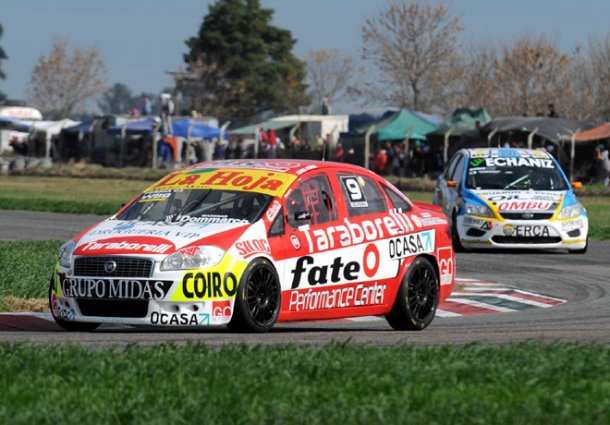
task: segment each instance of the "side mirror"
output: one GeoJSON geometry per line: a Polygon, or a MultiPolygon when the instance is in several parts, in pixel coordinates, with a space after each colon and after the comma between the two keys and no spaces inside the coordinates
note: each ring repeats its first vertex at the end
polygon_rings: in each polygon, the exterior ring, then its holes
{"type": "Polygon", "coordinates": [[[311,214],[307,211],[299,211],[294,214],[294,217],[295,221],[303,221],[310,220],[311,218],[311,214]]]}
{"type": "Polygon", "coordinates": [[[576,189],[582,189],[582,182],[573,182],[572,185],[573,188],[576,189]]]}
{"type": "Polygon", "coordinates": [[[447,186],[449,187],[456,188],[457,186],[457,182],[452,180],[448,180],[447,182],[447,186]]]}

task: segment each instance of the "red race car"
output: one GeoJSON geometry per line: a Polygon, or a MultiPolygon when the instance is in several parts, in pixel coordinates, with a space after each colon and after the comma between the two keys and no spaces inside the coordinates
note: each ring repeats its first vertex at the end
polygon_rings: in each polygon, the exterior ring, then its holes
{"type": "Polygon", "coordinates": [[[438,207],[412,202],[383,178],[360,167],[339,163],[295,160],[227,160],[201,163],[174,172],[148,188],[112,217],[82,232],[64,244],[59,253],[59,260],[50,283],[49,298],[52,313],[57,323],[67,330],[86,331],[95,329],[102,323],[118,323],[135,325],[198,326],[228,325],[230,329],[260,332],[267,331],[277,322],[332,319],[383,314],[394,329],[422,330],[432,322],[438,304],[450,295],[454,284],[455,262],[447,219],[438,207]]]}

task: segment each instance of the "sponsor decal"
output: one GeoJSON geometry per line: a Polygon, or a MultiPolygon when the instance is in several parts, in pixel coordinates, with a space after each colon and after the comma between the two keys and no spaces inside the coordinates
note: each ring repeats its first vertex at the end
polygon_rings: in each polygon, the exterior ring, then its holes
{"type": "Polygon", "coordinates": [[[73,298],[115,299],[127,299],[160,300],[165,298],[173,282],[171,281],[120,279],[78,278],[71,277],[65,278],[60,277],[60,283],[63,296],[73,298]]]}
{"type": "Polygon", "coordinates": [[[294,312],[316,310],[356,307],[376,305],[384,304],[387,285],[375,282],[373,283],[361,283],[348,285],[340,287],[326,288],[314,288],[292,291],[290,295],[289,310],[294,312]]]}
{"type": "Polygon", "coordinates": [[[311,164],[297,170],[295,173],[296,174],[299,176],[310,170],[312,170],[318,168],[317,165],[313,164],[311,164]]]}
{"type": "Polygon", "coordinates": [[[440,285],[447,285],[452,283],[454,275],[455,268],[454,267],[454,259],[452,255],[452,251],[451,247],[438,248],[437,253],[440,276],[440,285]]]}
{"type": "Polygon", "coordinates": [[[170,223],[161,221],[159,222],[143,222],[133,221],[120,224],[111,228],[102,228],[93,230],[86,235],[91,236],[95,236],[106,235],[111,236],[122,235],[126,236],[135,235],[139,239],[147,237],[175,237],[188,239],[199,238],[203,235],[199,232],[194,232],[181,228],[187,226],[201,226],[201,224],[192,224],[188,222],[179,223],[175,222],[170,223]]]}
{"type": "Polygon", "coordinates": [[[355,208],[364,208],[368,207],[368,203],[362,190],[365,183],[364,179],[362,177],[350,176],[341,176],[340,179],[347,195],[350,207],[355,208]]]}
{"type": "Polygon", "coordinates": [[[337,284],[341,282],[349,281],[362,280],[361,270],[368,279],[376,275],[380,262],[380,256],[379,251],[375,244],[369,244],[365,249],[361,261],[348,261],[339,256],[328,262],[323,262],[321,257],[315,266],[313,256],[302,256],[297,259],[295,266],[291,273],[293,277],[291,285],[292,290],[298,288],[304,280],[310,286],[324,285],[329,284],[337,284]]]}
{"type": "Polygon", "coordinates": [[[154,192],[145,193],[140,197],[141,198],[137,201],[141,203],[144,202],[154,202],[163,201],[167,199],[171,196],[172,191],[156,191],[154,192]]]}
{"type": "Polygon", "coordinates": [[[536,192],[532,194],[528,193],[500,192],[494,192],[490,193],[484,192],[480,192],[480,195],[483,195],[487,200],[492,202],[505,201],[515,200],[528,201],[552,201],[557,202],[560,197],[560,194],[550,194],[542,192],[536,192]]]}
{"type": "Polygon", "coordinates": [[[133,238],[125,237],[117,237],[82,243],[74,252],[78,255],[102,255],[112,253],[156,254],[164,254],[175,250],[174,244],[164,239],[149,237],[137,237],[133,238]]]}
{"type": "Polygon", "coordinates": [[[418,228],[420,228],[423,226],[423,222],[422,221],[417,215],[413,214],[411,217],[412,221],[415,223],[418,228]]]}
{"type": "Polygon", "coordinates": [[[266,217],[269,222],[273,222],[273,221],[277,215],[281,208],[281,204],[278,200],[274,200],[269,207],[266,213],[266,217]]]}
{"type": "Polygon", "coordinates": [[[499,211],[511,211],[530,210],[534,210],[539,211],[552,209],[555,203],[548,201],[507,201],[505,202],[497,202],[497,207],[499,211]]]}
{"type": "Polygon", "coordinates": [[[231,161],[223,160],[215,160],[196,166],[191,167],[191,169],[212,168],[234,168],[239,169],[243,168],[250,169],[275,171],[282,172],[286,172],[301,165],[301,162],[286,162],[268,161],[230,160],[231,161]]]}
{"type": "Polygon", "coordinates": [[[184,171],[173,173],[153,186],[148,191],[168,190],[181,189],[218,189],[244,191],[250,191],[275,195],[282,195],[290,185],[297,177],[293,175],[250,169],[195,169],[197,170],[184,171]]]}
{"type": "MultiPolygon", "coordinates": [[[[514,167],[521,166],[543,168],[554,168],[552,159],[536,158],[514,157],[499,157],[497,158],[485,158],[485,166],[488,167],[498,166],[499,167],[514,167]]],[[[471,160],[471,163],[475,160],[471,160]]]]}
{"type": "Polygon", "coordinates": [[[269,244],[266,239],[254,239],[252,240],[247,240],[235,243],[235,246],[238,254],[245,258],[248,258],[254,255],[259,254],[270,254],[271,252],[269,244]]]}
{"type": "Polygon", "coordinates": [[[433,229],[427,231],[411,234],[388,240],[389,258],[393,260],[396,260],[424,253],[430,253],[434,252],[435,244],[435,230],[433,229]]]}
{"type": "Polygon", "coordinates": [[[209,300],[234,297],[238,286],[238,279],[233,273],[229,272],[222,274],[218,272],[187,272],[184,276],[181,282],[182,292],[187,299],[209,300]]]}
{"type": "Polygon", "coordinates": [[[204,215],[196,217],[185,215],[178,215],[175,219],[171,217],[169,221],[175,221],[181,223],[195,223],[218,224],[224,224],[228,223],[233,224],[245,224],[249,223],[247,219],[230,218],[226,215],[204,215]]]}
{"type": "Polygon", "coordinates": [[[548,226],[540,225],[517,225],[505,224],[503,227],[503,231],[504,235],[514,237],[549,237],[550,235],[548,226]]]}
{"type": "Polygon", "coordinates": [[[301,247],[301,242],[299,238],[296,234],[292,234],[290,237],[290,241],[295,250],[299,250],[301,247]]]}
{"type": "Polygon", "coordinates": [[[212,301],[212,317],[230,317],[232,313],[231,304],[230,300],[224,300],[220,301],[212,301]]]}
{"type": "Polygon", "coordinates": [[[474,150],[471,154],[471,158],[539,158],[548,158],[548,156],[545,152],[541,151],[530,151],[523,149],[486,149],[482,148],[474,150]]]}
{"type": "Polygon", "coordinates": [[[344,247],[386,238],[413,231],[414,227],[410,220],[406,214],[391,214],[373,219],[367,219],[363,220],[359,223],[352,223],[346,217],[343,224],[312,230],[308,227],[299,228],[305,235],[310,251],[319,250],[325,250],[337,248],[336,239],[338,239],[338,246],[344,247]]]}
{"type": "Polygon", "coordinates": [[[568,230],[579,229],[584,227],[583,221],[581,218],[577,218],[579,219],[566,221],[561,222],[562,229],[564,230],[568,230]]]}
{"type": "Polygon", "coordinates": [[[209,314],[205,313],[166,313],[152,312],[150,318],[150,323],[154,325],[184,325],[188,326],[209,325],[209,314]]]}

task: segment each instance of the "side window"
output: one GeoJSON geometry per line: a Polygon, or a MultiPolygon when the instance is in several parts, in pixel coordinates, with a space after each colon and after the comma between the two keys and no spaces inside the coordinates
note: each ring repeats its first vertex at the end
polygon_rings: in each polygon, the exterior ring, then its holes
{"type": "Polygon", "coordinates": [[[461,155],[456,155],[450,160],[449,165],[445,174],[445,179],[448,180],[452,180],[451,177],[452,176],[454,172],[458,162],[462,155],[460,154],[461,155]]]}
{"type": "Polygon", "coordinates": [[[457,163],[456,167],[450,179],[460,183],[463,177],[464,171],[465,155],[461,155],[458,162],[457,163]]]}
{"type": "Polygon", "coordinates": [[[387,207],[383,195],[379,188],[374,181],[367,177],[351,174],[340,174],[339,177],[349,216],[351,217],[374,213],[387,212],[387,207]]]}
{"type": "Polygon", "coordinates": [[[401,196],[394,190],[384,185],[382,186],[390,201],[393,207],[400,212],[407,212],[412,209],[411,205],[401,196]]]}
{"type": "Polygon", "coordinates": [[[287,208],[288,222],[291,227],[295,228],[304,224],[310,224],[315,225],[337,220],[337,214],[333,199],[333,195],[327,177],[323,175],[318,175],[307,179],[297,186],[287,199],[287,208]]]}
{"type": "Polygon", "coordinates": [[[279,235],[283,234],[285,230],[284,217],[284,212],[283,208],[281,208],[275,219],[272,224],[268,232],[268,236],[270,237],[279,235]]]}

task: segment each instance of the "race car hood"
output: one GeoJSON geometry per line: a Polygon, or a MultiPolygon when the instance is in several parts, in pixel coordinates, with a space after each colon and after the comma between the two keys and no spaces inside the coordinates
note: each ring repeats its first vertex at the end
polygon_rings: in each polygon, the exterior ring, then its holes
{"type": "Polygon", "coordinates": [[[557,209],[565,195],[566,191],[542,191],[524,190],[520,191],[502,190],[471,190],[472,193],[487,203],[496,207],[500,212],[507,211],[553,211],[557,209]]]}
{"type": "Polygon", "coordinates": [[[76,240],[75,255],[146,254],[170,254],[177,249],[199,242],[204,243],[210,243],[225,249],[237,239],[249,226],[248,222],[226,223],[193,223],[189,222],[175,223],[113,220],[105,220],[81,235],[80,239],[76,240]],[[221,233],[223,237],[213,237],[221,233]]]}

